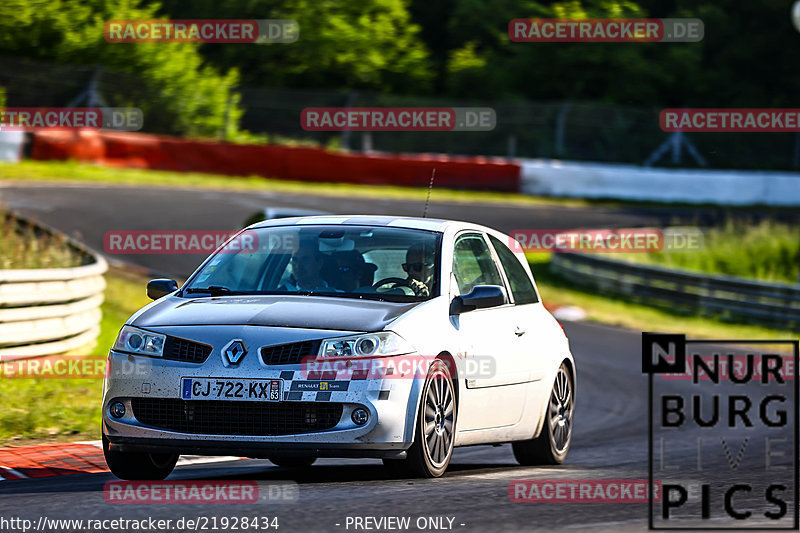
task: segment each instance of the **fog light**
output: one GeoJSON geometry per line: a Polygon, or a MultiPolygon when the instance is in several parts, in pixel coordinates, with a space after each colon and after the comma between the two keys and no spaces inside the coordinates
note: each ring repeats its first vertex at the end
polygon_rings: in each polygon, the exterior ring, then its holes
{"type": "Polygon", "coordinates": [[[358,425],[363,425],[367,422],[369,418],[369,414],[367,410],[362,408],[357,408],[352,412],[351,417],[354,423],[358,425]]]}
{"type": "Polygon", "coordinates": [[[112,403],[110,407],[110,412],[111,416],[118,419],[123,417],[126,411],[125,407],[123,403],[117,401],[112,403]]]}

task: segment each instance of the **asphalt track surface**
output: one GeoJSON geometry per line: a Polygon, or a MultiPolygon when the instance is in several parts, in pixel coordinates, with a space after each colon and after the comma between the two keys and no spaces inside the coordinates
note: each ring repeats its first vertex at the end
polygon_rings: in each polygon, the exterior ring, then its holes
{"type": "MultiPolygon", "coordinates": [[[[355,198],[263,192],[231,192],[211,190],[187,190],[138,187],[0,183],[0,204],[78,237],[95,250],[103,251],[103,234],[113,230],[239,230],[249,215],[266,207],[292,207],[310,209],[337,214],[365,214],[411,216],[422,216],[424,202],[387,199],[355,198]]],[[[507,232],[518,229],[558,229],[581,228],[593,229],[646,226],[657,227],[680,224],[709,225],[719,223],[727,215],[723,209],[645,206],[612,208],[575,208],[556,206],[523,206],[471,203],[437,202],[435,189],[428,212],[429,217],[475,222],[507,232]]],[[[137,264],[158,272],[184,277],[193,271],[206,256],[202,255],[119,255],[108,256],[137,264]]],[[[778,217],[800,218],[800,214],[784,210],[773,214],[778,217]]],[[[737,216],[760,217],[765,211],[737,212],[737,216]]]]}
{"type": "MultiPolygon", "coordinates": [[[[77,519],[151,518],[168,519],[207,517],[278,517],[281,531],[365,531],[346,526],[348,517],[410,516],[412,532],[419,517],[449,517],[455,531],[607,530],[612,531],[645,531],[649,525],[647,503],[513,503],[509,497],[509,484],[518,479],[546,480],[646,479],[648,474],[648,377],[642,374],[641,333],[585,323],[565,323],[578,369],[575,422],[572,448],[565,464],[552,467],[521,467],[516,465],[509,446],[458,448],[445,478],[429,480],[390,479],[378,460],[322,460],[305,472],[279,468],[261,459],[178,467],[170,480],[253,480],[259,483],[298,482],[298,498],[295,502],[227,505],[111,505],[103,499],[104,484],[115,479],[109,474],[78,475],[0,482],[0,517],[22,517],[37,523],[39,517],[77,519]]],[[[104,231],[135,229],[233,229],[253,211],[268,204],[312,208],[338,213],[419,214],[418,203],[287,195],[83,187],[0,187],[0,203],[70,233],[77,231],[92,248],[101,249],[104,231]]],[[[677,471],[656,471],[656,480],[664,476],[711,485],[711,519],[705,522],[672,521],[671,526],[778,526],[762,514],[777,508],[763,498],[762,486],[778,479],[789,487],[780,497],[788,502],[788,516],[794,516],[791,424],[774,435],[782,436],[785,456],[772,458],[772,465],[786,466],[781,470],[766,470],[764,433],[725,433],[723,429],[704,430],[688,425],[670,432],[666,464],[677,471]],[[735,481],[754,485],[752,494],[735,496],[736,506],[754,512],[749,522],[730,522],[722,509],[722,491],[735,481]],[[735,456],[744,436],[751,437],[738,469],[734,469],[720,447],[722,435],[735,456]],[[696,470],[698,436],[704,439],[703,471],[696,470]]],[[[434,203],[429,216],[470,220],[502,229],[625,226],[656,224],[672,221],[676,214],[666,211],[581,209],[468,205],[434,203]]],[[[150,269],[185,276],[201,258],[141,255],[124,258],[150,269]]],[[[697,387],[686,381],[659,382],[655,386],[690,397],[697,387]]],[[[699,506],[693,493],[688,505],[699,506]]],[[[790,421],[797,417],[790,408],[790,421]]]]}

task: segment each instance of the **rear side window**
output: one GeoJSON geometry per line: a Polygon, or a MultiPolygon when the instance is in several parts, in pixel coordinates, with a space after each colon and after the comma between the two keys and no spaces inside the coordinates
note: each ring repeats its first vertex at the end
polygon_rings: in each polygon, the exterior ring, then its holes
{"type": "Polygon", "coordinates": [[[515,254],[502,242],[496,238],[490,235],[489,238],[496,251],[509,282],[511,291],[513,295],[516,304],[524,304],[535,303],[539,301],[538,297],[528,274],[520,263],[515,254]]]}

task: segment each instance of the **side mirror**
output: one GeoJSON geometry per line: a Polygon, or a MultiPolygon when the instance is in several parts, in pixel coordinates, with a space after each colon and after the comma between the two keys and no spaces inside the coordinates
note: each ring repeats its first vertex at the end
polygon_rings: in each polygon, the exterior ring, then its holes
{"type": "Polygon", "coordinates": [[[156,300],[173,292],[179,289],[176,281],[171,279],[153,279],[148,282],[147,287],[147,296],[153,300],[156,300]]]}
{"type": "Polygon", "coordinates": [[[450,315],[456,315],[477,309],[488,308],[500,306],[506,303],[506,295],[503,287],[495,285],[477,285],[467,294],[455,297],[451,303],[450,310],[450,315]]]}

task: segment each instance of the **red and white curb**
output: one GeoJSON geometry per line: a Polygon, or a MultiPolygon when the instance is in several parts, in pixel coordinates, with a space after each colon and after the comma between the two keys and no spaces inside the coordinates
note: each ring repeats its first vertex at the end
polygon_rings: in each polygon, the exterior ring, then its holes
{"type": "Polygon", "coordinates": [[[560,306],[551,304],[545,301],[543,305],[558,321],[577,322],[585,320],[587,318],[587,314],[585,310],[576,306],[560,306]]]}
{"type": "MultiPolygon", "coordinates": [[[[101,441],[90,441],[88,442],[60,443],[0,448],[0,481],[47,477],[64,475],[108,472],[103,454],[101,441]]],[[[236,461],[244,458],[234,456],[182,456],[176,465],[181,466],[236,461]]]]}

